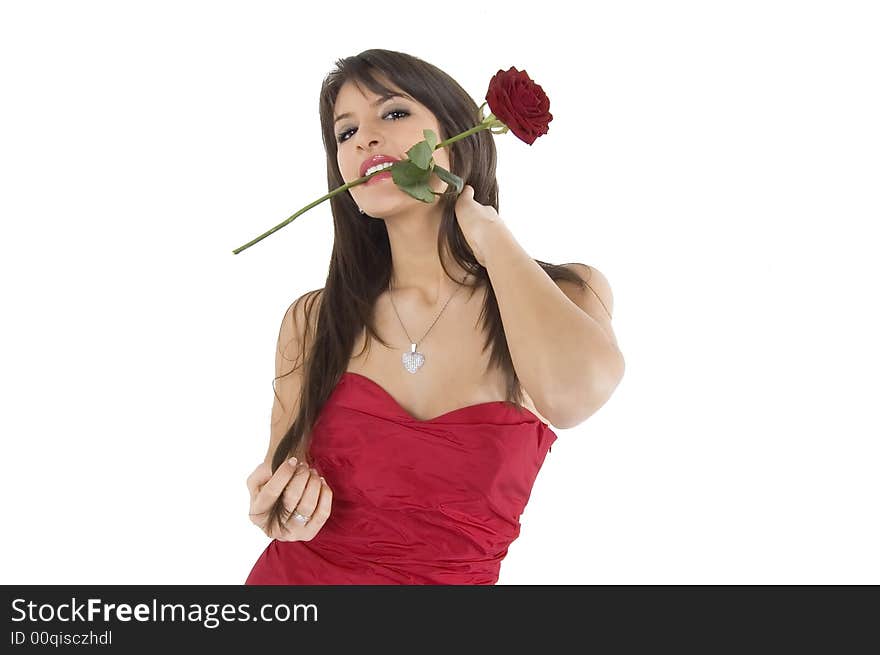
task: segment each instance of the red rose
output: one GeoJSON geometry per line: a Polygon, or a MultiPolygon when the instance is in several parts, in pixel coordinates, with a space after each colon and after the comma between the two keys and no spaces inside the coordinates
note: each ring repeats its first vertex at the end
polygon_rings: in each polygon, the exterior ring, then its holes
{"type": "Polygon", "coordinates": [[[553,118],[549,111],[549,101],[541,86],[532,81],[526,71],[518,71],[514,66],[507,71],[499,70],[490,81],[486,99],[490,109],[496,118],[509,128],[515,135],[527,144],[532,145],[537,138],[549,131],[548,124],[553,118]]]}

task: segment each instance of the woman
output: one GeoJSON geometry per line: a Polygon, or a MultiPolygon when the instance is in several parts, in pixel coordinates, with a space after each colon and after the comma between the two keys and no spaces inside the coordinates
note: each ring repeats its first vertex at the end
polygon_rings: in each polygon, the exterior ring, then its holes
{"type": "MultiPolygon", "coordinates": [[[[494,584],[545,456],[556,436],[548,426],[573,427],[606,402],[623,375],[623,360],[610,325],[612,296],[606,279],[593,267],[553,265],[529,258],[497,214],[496,154],[492,135],[483,131],[434,152],[435,162],[466,181],[463,193],[447,192],[429,205],[407,195],[385,173],[330,198],[335,238],[326,286],[300,296],[286,311],[279,331],[271,437],[266,459],[248,478],[251,520],[273,539],[253,567],[246,584],[494,584]]],[[[330,190],[363,176],[384,161],[398,160],[431,129],[442,140],[472,127],[478,119],[478,106],[454,80],[435,67],[407,54],[384,50],[369,50],[338,62],[321,87],[320,110],[330,190]]],[[[448,184],[433,176],[433,191],[448,192],[448,184]]]]}

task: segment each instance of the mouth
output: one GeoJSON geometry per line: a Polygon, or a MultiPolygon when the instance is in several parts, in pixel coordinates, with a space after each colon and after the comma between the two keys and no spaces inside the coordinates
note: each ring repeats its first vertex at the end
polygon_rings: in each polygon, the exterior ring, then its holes
{"type": "Polygon", "coordinates": [[[362,162],[360,170],[360,176],[365,176],[371,168],[375,168],[378,166],[387,166],[400,161],[398,158],[387,155],[376,155],[362,162]]]}
{"type": "Polygon", "coordinates": [[[372,185],[382,181],[392,179],[392,174],[390,170],[387,170],[374,175],[363,185],[367,186],[372,185]]]}

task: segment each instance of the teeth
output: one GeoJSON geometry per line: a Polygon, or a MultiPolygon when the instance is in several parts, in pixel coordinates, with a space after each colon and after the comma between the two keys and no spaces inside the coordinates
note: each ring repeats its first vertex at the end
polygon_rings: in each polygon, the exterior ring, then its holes
{"type": "Polygon", "coordinates": [[[384,162],[384,163],[371,167],[366,170],[365,175],[368,175],[376,171],[391,167],[393,164],[393,162],[384,162]]]}

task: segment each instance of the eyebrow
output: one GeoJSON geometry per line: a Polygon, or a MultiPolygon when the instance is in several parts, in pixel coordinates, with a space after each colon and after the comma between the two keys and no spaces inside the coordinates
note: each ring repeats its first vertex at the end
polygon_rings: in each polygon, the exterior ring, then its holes
{"type": "MultiPolygon", "coordinates": [[[[375,107],[390,99],[395,97],[406,98],[412,100],[410,96],[404,93],[393,92],[391,93],[387,93],[383,95],[377,100],[370,105],[375,107]]],[[[345,112],[334,117],[334,126],[339,121],[353,115],[351,112],[345,112]]]]}

